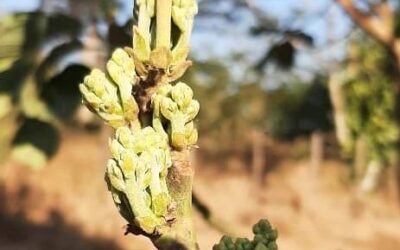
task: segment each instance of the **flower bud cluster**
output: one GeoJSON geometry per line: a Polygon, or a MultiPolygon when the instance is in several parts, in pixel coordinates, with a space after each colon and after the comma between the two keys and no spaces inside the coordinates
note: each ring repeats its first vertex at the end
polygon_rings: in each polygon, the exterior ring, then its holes
{"type": "Polygon", "coordinates": [[[226,236],[222,237],[222,238],[218,244],[214,245],[213,250],[277,250],[278,248],[276,242],[278,235],[276,230],[272,229],[271,225],[267,220],[263,219],[253,226],[254,237],[252,241],[246,238],[237,238],[235,241],[232,237],[226,236]]]}
{"type": "Polygon", "coordinates": [[[151,99],[152,117],[152,126],[141,126],[145,123],[139,120],[139,109],[132,92],[133,87],[138,84],[133,58],[128,53],[121,49],[117,49],[113,54],[111,59],[107,64],[107,74],[97,69],[93,70],[80,86],[85,104],[108,124],[116,129],[115,137],[110,141],[109,146],[113,157],[108,161],[105,178],[114,201],[121,214],[129,223],[137,226],[147,233],[154,233],[160,227],[166,224],[166,219],[169,215],[169,209],[174,206],[167,187],[167,179],[168,170],[172,165],[170,150],[182,150],[197,143],[197,131],[194,127],[194,119],[199,111],[199,103],[193,99],[193,92],[189,86],[180,82],[175,85],[165,84],[158,86],[151,99]]]}
{"type": "Polygon", "coordinates": [[[143,230],[148,233],[153,233],[157,226],[162,225],[171,201],[168,190],[166,180],[168,169],[172,164],[168,145],[164,138],[151,127],[144,128],[137,132],[133,132],[127,127],[119,127],[116,132],[116,137],[110,141],[110,148],[112,156],[107,165],[106,175],[106,179],[114,201],[121,213],[129,222],[133,222],[143,230]]]}
{"type": "Polygon", "coordinates": [[[174,86],[168,85],[163,86],[153,97],[152,101],[154,109],[153,119],[157,125],[160,119],[168,120],[168,129],[167,127],[168,134],[171,144],[171,146],[177,149],[182,149],[196,144],[198,137],[197,131],[194,127],[194,119],[198,114],[200,106],[197,100],[193,100],[193,91],[187,84],[180,82],[174,86]]]}
{"type": "Polygon", "coordinates": [[[156,234],[174,218],[175,214],[174,208],[176,203],[169,192],[167,182],[168,170],[172,165],[171,152],[184,150],[196,144],[198,135],[193,121],[198,113],[200,105],[193,97],[193,91],[189,86],[181,82],[171,86],[171,82],[180,78],[190,64],[186,59],[189,49],[189,37],[192,27],[193,18],[198,9],[195,0],[187,0],[173,1],[172,12],[172,19],[181,32],[181,36],[177,45],[172,48],[159,47],[152,49],[151,23],[155,17],[155,0],[139,0],[135,2],[138,9],[138,25],[133,28],[134,35],[133,48],[116,49],[106,66],[106,74],[96,68],[86,77],[80,87],[85,105],[116,130],[115,135],[109,142],[111,157],[107,164],[105,178],[114,201],[122,216],[133,226],[148,234],[156,234]]]}
{"type": "Polygon", "coordinates": [[[135,68],[131,58],[123,49],[117,49],[113,54],[111,60],[107,63],[108,75],[97,69],[94,69],[89,75],[85,77],[83,84],[80,84],[80,90],[83,95],[84,102],[91,110],[102,118],[106,123],[114,128],[116,128],[127,125],[136,120],[139,109],[137,104],[134,98],[131,94],[132,90],[132,86],[136,84],[135,75],[131,73],[134,72],[135,68]]]}

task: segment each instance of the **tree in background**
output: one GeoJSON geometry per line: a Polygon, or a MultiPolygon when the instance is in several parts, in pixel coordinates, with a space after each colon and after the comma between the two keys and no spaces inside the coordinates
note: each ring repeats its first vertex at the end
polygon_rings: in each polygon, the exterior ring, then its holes
{"type": "MultiPolygon", "coordinates": [[[[302,70],[302,66],[297,59],[302,50],[308,49],[313,50],[314,38],[294,25],[301,14],[293,13],[290,20],[283,23],[278,17],[274,18],[257,5],[255,1],[229,1],[220,0],[216,1],[200,1],[200,16],[218,19],[223,23],[226,19],[229,24],[234,23],[237,27],[244,23],[253,23],[247,31],[247,37],[257,39],[264,42],[268,46],[257,46],[257,55],[246,51],[240,56],[232,56],[232,64],[241,65],[242,61],[237,58],[247,58],[247,62],[240,67],[245,76],[241,84],[247,85],[246,77],[252,79],[256,76],[257,80],[249,80],[260,86],[257,88],[264,93],[254,97],[261,98],[264,104],[263,111],[259,111],[258,122],[253,123],[252,142],[253,167],[255,176],[260,175],[262,166],[266,163],[265,156],[266,152],[265,145],[265,134],[281,137],[278,130],[296,134],[296,136],[306,135],[311,137],[311,165],[319,167],[323,157],[323,132],[329,131],[324,121],[320,124],[323,129],[318,127],[318,119],[312,122],[313,130],[305,132],[299,130],[295,131],[298,125],[305,127],[311,125],[303,122],[315,118],[303,113],[300,107],[291,113],[292,116],[301,119],[290,119],[286,112],[292,105],[289,99],[286,107],[282,106],[274,111],[269,106],[276,107],[280,105],[274,102],[278,99],[269,99],[268,92],[281,93],[294,90],[281,85],[305,85],[303,89],[307,89],[306,85],[313,85],[311,92],[305,96],[300,94],[298,98],[310,98],[309,104],[319,99],[318,88],[323,86],[313,84],[315,78],[323,85],[326,80],[315,72],[308,70],[302,70]],[[314,75],[306,80],[297,81],[297,79],[304,79],[304,71],[314,75]],[[211,8],[216,5],[224,6],[222,8],[211,8]],[[287,122],[281,123],[283,118],[287,118],[287,122]],[[272,88],[266,87],[265,84],[271,84],[272,88]],[[271,131],[268,127],[277,129],[271,131]],[[280,89],[283,91],[277,91],[273,89],[280,89]],[[272,110],[270,115],[267,110],[272,110]],[[303,119],[302,115],[308,116],[303,119]]],[[[321,116],[329,119],[329,108],[325,109],[329,104],[329,99],[326,95],[327,100],[321,103],[321,109],[314,110],[319,117],[319,111],[327,112],[321,116]]],[[[240,105],[247,106],[244,101],[240,105]]],[[[298,90],[303,88],[299,86],[298,90]]],[[[246,137],[250,135],[241,135],[246,137]]]]}
{"type": "MultiPolygon", "coordinates": [[[[395,63],[395,71],[393,71],[392,80],[393,88],[395,95],[395,118],[398,127],[400,123],[400,46],[399,29],[400,25],[398,11],[394,10],[390,7],[389,1],[384,0],[373,2],[363,2],[365,8],[363,10],[359,8],[353,0],[335,0],[346,12],[356,24],[380,44],[384,47],[392,61],[395,63]]],[[[400,181],[400,161],[398,156],[397,158],[397,162],[393,170],[394,183],[396,181],[396,196],[399,197],[400,181]]],[[[397,152],[400,153],[400,137],[399,135],[396,144],[397,152]]]]}
{"type": "Polygon", "coordinates": [[[353,154],[357,146],[356,142],[361,143],[360,148],[366,144],[366,150],[363,154],[355,157],[366,157],[366,160],[360,159],[368,165],[366,166],[360,166],[354,169],[356,177],[361,178],[361,189],[365,192],[369,192],[376,189],[381,179],[384,167],[389,165],[393,160],[392,153],[395,148],[396,142],[399,132],[394,118],[395,100],[395,95],[392,76],[395,67],[389,59],[387,52],[377,43],[373,40],[361,35],[349,43],[349,54],[346,72],[346,80],[343,86],[346,99],[346,104],[347,122],[353,137],[353,154]]]}

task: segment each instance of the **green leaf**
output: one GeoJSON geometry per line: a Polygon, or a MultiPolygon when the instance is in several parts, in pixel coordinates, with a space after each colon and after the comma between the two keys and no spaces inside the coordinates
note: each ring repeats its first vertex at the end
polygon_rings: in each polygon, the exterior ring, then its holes
{"type": "Polygon", "coordinates": [[[27,143],[28,144],[22,144],[17,146],[12,149],[11,156],[12,159],[20,163],[29,167],[34,170],[41,170],[47,163],[47,157],[42,151],[31,144],[27,143]]]}
{"type": "Polygon", "coordinates": [[[11,148],[12,142],[19,125],[18,122],[18,117],[16,108],[13,108],[13,109],[9,114],[4,117],[0,119],[0,128],[1,126],[0,133],[0,163],[7,159],[9,155],[11,148]]]}
{"type": "Polygon", "coordinates": [[[83,27],[79,20],[68,15],[58,13],[48,16],[47,15],[47,19],[46,38],[48,39],[63,35],[67,35],[70,37],[77,37],[80,33],[81,32],[83,27]]]}
{"type": "Polygon", "coordinates": [[[150,58],[151,49],[150,48],[150,43],[139,30],[137,27],[134,27],[133,32],[134,30],[134,52],[137,57],[141,62],[148,61],[150,58]]]}
{"type": "Polygon", "coordinates": [[[272,62],[277,64],[279,66],[284,69],[288,69],[293,66],[294,62],[295,54],[296,51],[294,47],[290,41],[285,41],[283,42],[275,45],[271,47],[271,48],[267,53],[259,62],[256,66],[256,69],[260,71],[263,69],[268,62],[272,62]]]}
{"type": "Polygon", "coordinates": [[[0,94],[0,119],[1,119],[8,115],[12,110],[12,105],[13,107],[12,100],[12,99],[10,95],[0,94]]]}
{"type": "Polygon", "coordinates": [[[48,157],[53,156],[57,151],[59,146],[60,140],[60,136],[58,130],[52,125],[48,123],[43,122],[36,119],[26,119],[23,124],[18,130],[13,142],[14,147],[21,145],[31,144],[36,148],[42,152],[48,157]]]}
{"type": "Polygon", "coordinates": [[[42,93],[41,92],[40,97],[44,102],[48,108],[58,119],[62,120],[66,120],[71,119],[77,109],[81,104],[81,95],[79,89],[79,83],[83,82],[84,76],[90,72],[89,68],[82,65],[73,64],[69,66],[59,74],[55,76],[45,83],[42,93]]]}
{"type": "Polygon", "coordinates": [[[0,73],[0,92],[5,92],[12,96],[13,101],[18,101],[20,91],[26,79],[30,73],[33,69],[34,65],[33,63],[27,60],[19,59],[12,65],[12,67],[0,73]]]}
{"type": "Polygon", "coordinates": [[[24,42],[24,31],[25,33],[24,27],[27,17],[28,16],[14,15],[9,15],[0,21],[0,33],[2,34],[2,38],[0,40],[0,72],[8,68],[18,59],[20,55],[22,50],[22,46],[24,42]]]}
{"type": "Polygon", "coordinates": [[[40,120],[46,122],[54,122],[54,117],[44,101],[40,99],[40,94],[37,85],[33,80],[32,77],[29,77],[24,84],[20,93],[20,102],[21,110],[26,117],[40,120]]]}

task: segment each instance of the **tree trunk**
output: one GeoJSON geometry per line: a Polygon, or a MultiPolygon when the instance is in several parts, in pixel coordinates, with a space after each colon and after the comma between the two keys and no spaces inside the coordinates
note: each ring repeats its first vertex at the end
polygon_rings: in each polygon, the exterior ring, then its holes
{"type": "Polygon", "coordinates": [[[252,132],[252,165],[251,170],[253,179],[255,184],[261,185],[263,182],[263,177],[265,161],[264,148],[264,136],[263,132],[262,132],[257,129],[253,129],[252,132]]]}
{"type": "Polygon", "coordinates": [[[354,164],[353,175],[356,181],[361,180],[367,168],[368,160],[368,148],[364,136],[359,136],[356,141],[354,159],[354,164]]]}
{"type": "Polygon", "coordinates": [[[312,174],[317,175],[320,171],[324,156],[324,140],[322,132],[318,131],[314,131],[311,135],[310,142],[310,162],[311,170],[312,174]]]}
{"type": "Polygon", "coordinates": [[[340,145],[346,150],[351,143],[350,131],[347,124],[346,119],[346,105],[343,90],[339,76],[337,72],[332,72],[329,77],[328,86],[329,84],[329,91],[332,104],[333,108],[334,120],[337,138],[340,145]]]}
{"type": "MultiPolygon", "coordinates": [[[[395,162],[393,166],[391,171],[389,171],[389,190],[394,200],[396,200],[398,205],[400,205],[400,132],[397,139],[397,152],[395,162]]],[[[396,92],[395,99],[396,103],[395,104],[395,117],[398,129],[400,126],[400,40],[395,43],[393,51],[397,66],[397,71],[395,77],[395,94],[396,92]]]]}
{"type": "MultiPolygon", "coordinates": [[[[400,127],[400,40],[394,35],[396,15],[391,9],[388,1],[382,1],[375,6],[375,10],[380,9],[375,14],[363,12],[357,8],[352,0],[336,0],[337,3],[343,8],[356,24],[372,37],[386,48],[391,53],[393,60],[396,64],[397,70],[394,83],[395,85],[396,96],[395,119],[400,127]]],[[[400,204],[400,161],[400,134],[399,136],[397,146],[398,157],[397,158],[397,162],[392,172],[395,173],[389,177],[393,183],[390,187],[395,187],[393,191],[399,204],[400,204]]]]}
{"type": "MultiPolygon", "coordinates": [[[[395,99],[395,118],[397,125],[398,129],[400,129],[400,39],[395,39],[389,44],[384,44],[384,45],[392,56],[395,66],[397,70],[394,74],[393,85],[394,83],[395,99]]],[[[391,199],[395,200],[400,209],[400,132],[399,132],[396,145],[396,149],[397,151],[394,164],[391,167],[388,172],[388,182],[389,194],[391,199]]]]}
{"type": "Polygon", "coordinates": [[[363,180],[362,179],[360,188],[362,193],[370,193],[374,191],[375,191],[378,186],[381,179],[384,166],[381,160],[376,159],[369,161],[363,180]]]}

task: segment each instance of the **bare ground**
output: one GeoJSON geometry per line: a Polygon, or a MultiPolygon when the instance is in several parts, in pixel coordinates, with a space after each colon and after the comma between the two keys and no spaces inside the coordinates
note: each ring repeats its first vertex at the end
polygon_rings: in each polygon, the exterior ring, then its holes
{"type": "MultiPolygon", "coordinates": [[[[345,167],[337,162],[326,162],[319,174],[311,173],[307,161],[295,161],[285,160],[277,170],[269,173],[266,177],[264,186],[258,188],[240,167],[223,166],[228,170],[222,173],[220,166],[203,166],[198,162],[195,190],[221,220],[226,222],[228,230],[243,236],[251,236],[251,226],[261,218],[268,218],[279,231],[278,245],[284,250],[400,250],[400,211],[384,192],[367,197],[359,195],[345,180],[345,167]]],[[[140,250],[153,249],[151,245],[145,238],[133,236],[124,236],[124,221],[118,214],[110,197],[103,179],[105,161],[109,158],[104,137],[73,132],[64,134],[64,141],[58,154],[44,170],[36,172],[10,162],[1,167],[3,186],[0,193],[0,250],[42,250],[47,249],[92,250],[140,250]]],[[[221,233],[207,225],[196,212],[195,219],[201,249],[211,249],[213,244],[219,240],[221,233]]],[[[235,165],[230,160],[227,165],[235,165]]]]}

